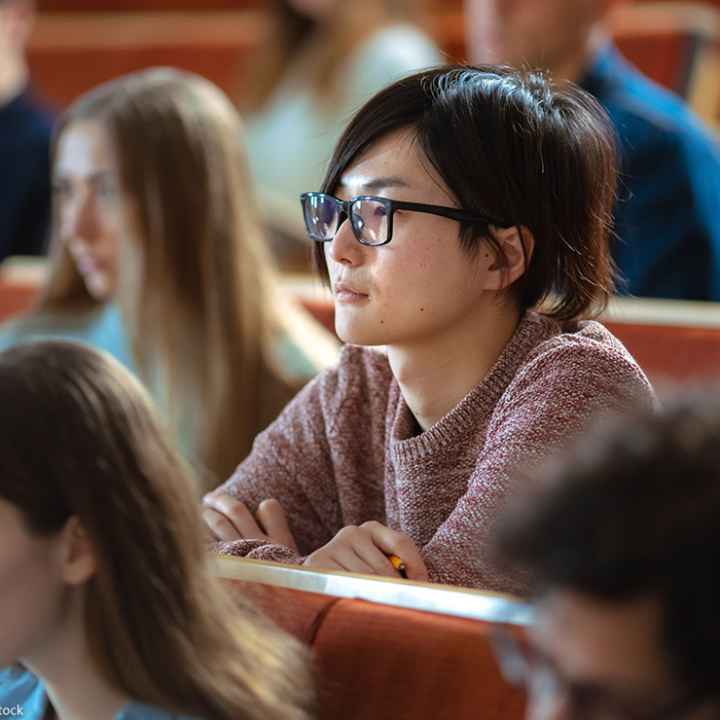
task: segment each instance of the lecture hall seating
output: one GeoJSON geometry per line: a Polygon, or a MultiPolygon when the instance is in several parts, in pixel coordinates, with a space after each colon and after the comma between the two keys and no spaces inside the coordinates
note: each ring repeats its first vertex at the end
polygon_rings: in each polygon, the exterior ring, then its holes
{"type": "MultiPolygon", "coordinates": [[[[31,69],[39,90],[58,107],[62,107],[83,91],[106,79],[150,65],[171,64],[204,74],[231,94],[237,90],[247,55],[263,35],[263,0],[105,0],[100,11],[92,0],[46,0],[39,2],[40,15],[30,48],[31,69]]],[[[625,3],[618,8],[613,24],[617,41],[623,52],[650,77],[686,98],[703,118],[716,125],[720,111],[720,19],[720,0],[693,2],[656,2],[625,3]]],[[[466,59],[465,32],[461,0],[433,0],[428,3],[432,20],[430,27],[449,58],[466,59]]]]}
{"type": "Polygon", "coordinates": [[[489,634],[497,624],[525,627],[532,619],[528,606],[503,596],[442,586],[423,585],[341,573],[321,573],[296,567],[225,557],[218,562],[218,573],[234,592],[242,593],[279,625],[313,649],[319,689],[319,720],[445,720],[521,720],[524,710],[524,698],[518,690],[506,684],[500,675],[491,650],[489,634]]]}

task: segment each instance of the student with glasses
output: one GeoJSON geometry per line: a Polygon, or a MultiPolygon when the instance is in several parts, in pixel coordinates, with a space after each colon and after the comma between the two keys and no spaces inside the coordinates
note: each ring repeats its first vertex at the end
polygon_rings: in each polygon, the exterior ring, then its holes
{"type": "Polygon", "coordinates": [[[526,686],[529,695],[528,718],[535,720],[701,720],[720,717],[720,675],[716,658],[720,631],[720,582],[716,571],[720,538],[720,395],[715,392],[674,398],[660,414],[644,410],[616,419],[582,438],[570,453],[541,472],[536,491],[519,494],[497,521],[497,554],[529,574],[535,603],[535,620],[526,637],[504,632],[495,639],[499,661],[508,680],[526,686]]]}
{"type": "Polygon", "coordinates": [[[228,482],[205,498],[204,517],[223,552],[325,568],[398,577],[387,555],[398,555],[405,564],[408,577],[497,590],[521,590],[522,583],[494,567],[483,550],[516,466],[536,463],[583,428],[592,414],[636,402],[652,403],[652,388],[633,358],[601,324],[587,319],[604,306],[613,286],[607,239],[616,179],[614,146],[606,115],[590,97],[572,85],[554,89],[542,75],[492,67],[447,67],[418,73],[381,91],[354,116],[336,148],[320,191],[302,195],[303,212],[320,273],[334,291],[336,333],[347,343],[338,367],[313,380],[256,441],[253,451],[228,482]]]}

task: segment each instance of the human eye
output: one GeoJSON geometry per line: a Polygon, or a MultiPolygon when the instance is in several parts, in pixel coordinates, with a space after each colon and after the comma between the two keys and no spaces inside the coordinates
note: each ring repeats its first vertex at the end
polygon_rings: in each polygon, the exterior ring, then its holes
{"type": "Polygon", "coordinates": [[[114,177],[108,174],[102,174],[94,181],[94,186],[97,196],[101,199],[107,200],[114,199],[117,194],[118,189],[118,185],[114,177]]]}
{"type": "Polygon", "coordinates": [[[52,182],[52,192],[53,196],[60,198],[66,197],[70,194],[71,188],[71,184],[68,179],[64,178],[54,178],[52,182]]]}

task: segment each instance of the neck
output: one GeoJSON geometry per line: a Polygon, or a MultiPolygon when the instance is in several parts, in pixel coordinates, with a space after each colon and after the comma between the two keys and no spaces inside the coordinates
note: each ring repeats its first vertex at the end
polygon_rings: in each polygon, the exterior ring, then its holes
{"type": "Polygon", "coordinates": [[[0,65],[0,106],[5,105],[19,94],[28,81],[28,72],[27,67],[24,61],[21,57],[17,57],[11,56],[2,58],[0,65]]]}
{"type": "Polygon", "coordinates": [[[551,68],[552,77],[557,81],[562,80],[569,80],[576,83],[581,80],[600,48],[608,41],[609,37],[603,25],[598,23],[588,35],[583,45],[554,64],[551,68]]]}
{"type": "Polygon", "coordinates": [[[476,385],[480,384],[490,371],[514,333],[520,320],[520,313],[506,305],[493,303],[490,307],[474,315],[465,322],[425,341],[403,346],[388,346],[387,351],[390,365],[406,402],[422,430],[427,430],[453,409],[476,385]]]}
{"type": "Polygon", "coordinates": [[[22,659],[23,664],[43,681],[57,720],[112,720],[127,703],[128,698],[109,683],[100,672],[91,654],[85,629],[84,615],[78,601],[73,600],[74,606],[65,625],[45,641],[44,646],[27,658],[22,659]]]}

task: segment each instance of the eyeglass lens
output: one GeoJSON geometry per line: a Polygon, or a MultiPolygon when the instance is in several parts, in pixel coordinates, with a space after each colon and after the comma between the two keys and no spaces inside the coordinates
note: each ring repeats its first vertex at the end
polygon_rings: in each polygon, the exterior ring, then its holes
{"type": "MultiPolygon", "coordinates": [[[[332,196],[319,194],[314,194],[305,198],[304,207],[304,216],[308,233],[312,239],[321,242],[325,242],[333,240],[343,219],[343,212],[341,204],[332,196]]],[[[360,242],[370,245],[376,245],[385,243],[388,236],[388,224],[389,216],[388,209],[382,201],[360,199],[353,202],[351,206],[351,221],[353,230],[356,237],[360,242]]]]}
{"type": "Polygon", "coordinates": [[[320,242],[332,240],[340,223],[341,206],[333,198],[319,194],[310,194],[304,198],[304,217],[307,230],[312,239],[320,242]]]}
{"type": "Polygon", "coordinates": [[[383,244],[386,240],[388,232],[388,212],[386,207],[382,202],[371,200],[357,200],[351,205],[352,222],[357,238],[362,242],[369,245],[383,244]]]}

